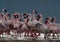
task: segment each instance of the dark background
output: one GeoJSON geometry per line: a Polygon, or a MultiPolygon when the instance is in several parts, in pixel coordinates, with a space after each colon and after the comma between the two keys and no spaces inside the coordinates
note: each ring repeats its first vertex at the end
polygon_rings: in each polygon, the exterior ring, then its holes
{"type": "Polygon", "coordinates": [[[57,17],[57,21],[59,24],[60,20],[60,0],[0,0],[0,13],[2,9],[5,8],[7,9],[10,14],[12,14],[14,12],[21,12],[19,13],[27,12],[31,13],[33,11],[31,10],[36,10],[40,13],[42,13],[42,14],[44,18],[44,19],[49,16],[51,17],[56,16],[57,17]]]}
{"type": "Polygon", "coordinates": [[[22,40],[1,40],[0,42],[60,42],[59,40],[34,40],[30,41],[22,40]]]}

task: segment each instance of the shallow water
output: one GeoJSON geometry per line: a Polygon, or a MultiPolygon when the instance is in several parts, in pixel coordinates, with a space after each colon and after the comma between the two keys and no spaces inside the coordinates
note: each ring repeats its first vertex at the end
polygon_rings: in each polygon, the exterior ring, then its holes
{"type": "MultiPolygon", "coordinates": [[[[24,37],[24,32],[21,37],[18,35],[18,36],[15,35],[16,36],[8,35],[4,33],[3,36],[2,35],[0,35],[0,40],[32,40],[32,37],[24,37]]],[[[44,34],[42,32],[40,36],[38,36],[38,38],[34,40],[46,40],[44,39],[44,34]]],[[[49,37],[49,40],[60,40],[60,38],[59,39],[53,39],[53,37],[51,36],[49,37]]],[[[56,38],[57,38],[57,35],[56,35],[56,38]]],[[[51,34],[51,35],[53,35],[51,34]]],[[[59,35],[60,36],[60,34],[59,35]]],[[[47,40],[48,40],[48,39],[47,40]]]]}

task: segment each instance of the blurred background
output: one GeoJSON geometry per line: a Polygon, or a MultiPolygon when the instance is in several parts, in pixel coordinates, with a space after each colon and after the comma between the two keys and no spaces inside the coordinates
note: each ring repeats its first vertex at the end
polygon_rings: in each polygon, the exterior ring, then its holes
{"type": "Polygon", "coordinates": [[[56,16],[57,20],[57,24],[58,23],[60,22],[60,0],[0,0],[0,13],[2,9],[5,8],[7,9],[10,14],[12,14],[14,12],[24,13],[25,12],[32,13],[32,10],[36,10],[43,15],[44,20],[45,18],[50,16],[51,17],[56,16]]]}

